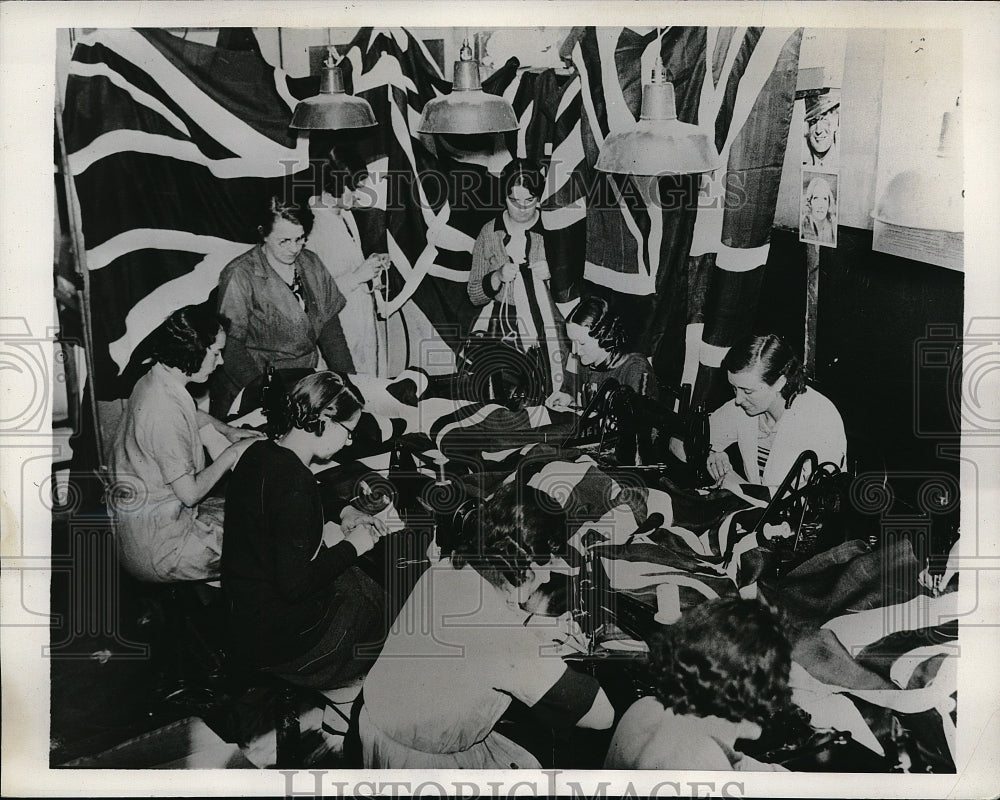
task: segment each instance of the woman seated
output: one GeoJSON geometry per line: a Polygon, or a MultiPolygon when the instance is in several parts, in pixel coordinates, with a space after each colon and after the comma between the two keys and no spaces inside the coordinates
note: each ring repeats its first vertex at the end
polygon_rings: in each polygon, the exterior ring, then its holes
{"type": "Polygon", "coordinates": [[[475,241],[468,283],[468,293],[473,305],[483,308],[473,327],[473,332],[481,332],[507,343],[526,354],[534,347],[540,348],[543,368],[547,373],[543,397],[562,387],[565,380],[564,361],[568,351],[562,315],[554,303],[548,288],[550,274],[546,259],[539,206],[545,183],[544,173],[537,163],[523,159],[514,159],[502,171],[500,180],[506,209],[482,228],[475,241]]]}
{"type": "Polygon", "coordinates": [[[321,353],[328,369],[353,374],[354,366],[339,318],[346,301],[334,280],[318,257],[303,246],[314,224],[310,208],[270,197],[257,229],[261,242],[228,264],[219,277],[218,310],[229,322],[224,366],[212,383],[212,410],[219,416],[226,416],[236,395],[270,366],[281,368],[316,368],[321,353]]]}
{"type": "Polygon", "coordinates": [[[288,429],[274,441],[260,441],[245,452],[233,474],[226,494],[226,544],[222,559],[222,581],[230,606],[234,655],[254,666],[263,667],[290,682],[315,689],[335,688],[348,683],[365,670],[377,651],[386,626],[383,590],[356,566],[360,556],[368,552],[386,532],[384,523],[346,504],[340,513],[340,527],[345,538],[330,547],[324,545],[323,503],[309,463],[328,460],[350,441],[363,409],[361,397],[334,372],[319,372],[301,379],[288,395],[288,429]]]}
{"type": "Polygon", "coordinates": [[[218,576],[223,530],[223,501],[206,495],[243,452],[260,434],[231,427],[197,409],[187,384],[203,384],[221,362],[226,335],[217,316],[200,306],[187,306],[172,313],[151,335],[152,367],[135,383],[113,446],[110,464],[118,489],[110,499],[116,522],[120,560],[129,572],[143,581],[164,582],[210,579],[218,576]],[[208,467],[199,430],[209,424],[232,442],[208,467]]]}
{"type": "Polygon", "coordinates": [[[710,433],[711,451],[707,460],[707,469],[712,478],[725,484],[742,482],[724,449],[736,442],[743,461],[746,479],[751,483],[775,488],[779,486],[802,451],[813,450],[821,463],[831,462],[842,468],[846,460],[846,437],[841,416],[831,401],[814,389],[806,386],[804,366],[789,346],[778,335],[749,336],[735,343],[721,363],[737,396],[710,415],[710,433]]]}
{"type": "MultiPolygon", "coordinates": [[[[805,372],[801,361],[780,337],[770,334],[746,337],[732,346],[721,363],[737,396],[710,414],[709,422],[710,451],[705,465],[710,477],[720,485],[733,489],[745,482],[777,489],[800,454],[806,450],[814,450],[820,463],[830,462],[843,469],[846,462],[846,437],[841,416],[830,400],[805,384],[805,372]],[[742,475],[735,470],[725,448],[737,444],[743,467],[742,475]]],[[[679,440],[671,439],[670,450],[685,461],[686,453],[679,440]]]]}
{"type": "Polygon", "coordinates": [[[557,410],[593,395],[604,381],[610,378],[640,394],[654,398],[658,396],[658,383],[648,359],[640,353],[628,351],[629,338],[623,321],[619,315],[610,309],[609,303],[601,297],[590,295],[583,297],[566,319],[566,332],[582,369],[568,387],[575,383],[582,396],[576,399],[568,392],[553,392],[546,404],[557,410]]]}
{"type": "Polygon", "coordinates": [[[362,251],[359,230],[352,211],[359,196],[359,191],[367,177],[367,170],[363,161],[346,148],[331,149],[322,169],[323,192],[309,200],[314,216],[314,224],[307,245],[320,259],[329,271],[347,301],[339,317],[356,372],[369,375],[384,374],[379,368],[379,346],[375,304],[370,283],[380,271],[388,267],[389,259],[386,253],[376,253],[365,257],[362,251]]]}
{"type": "Polygon", "coordinates": [[[610,702],[594,678],[571,670],[553,650],[553,626],[542,628],[528,625],[530,615],[522,608],[547,580],[558,554],[566,548],[567,526],[565,514],[547,512],[553,502],[530,489],[505,486],[483,505],[478,515],[468,520],[450,556],[424,572],[393,625],[381,655],[365,681],[359,727],[366,768],[537,768],[541,765],[531,753],[496,730],[496,725],[514,698],[527,706],[545,723],[607,730],[614,719],[610,702]]]}
{"type": "Polygon", "coordinates": [[[712,599],[686,611],[672,626],[662,628],[650,640],[650,668],[654,694],[637,700],[624,714],[615,731],[604,766],[613,769],[732,770],[783,770],[744,755],[735,749],[737,739],[759,739],[763,725],[792,700],[788,683],[792,649],[775,615],[755,600],[712,599]]]}

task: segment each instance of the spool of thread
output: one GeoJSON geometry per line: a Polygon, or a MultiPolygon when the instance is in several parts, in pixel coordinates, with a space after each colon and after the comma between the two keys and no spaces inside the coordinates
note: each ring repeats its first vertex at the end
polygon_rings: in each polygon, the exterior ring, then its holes
{"type": "Polygon", "coordinates": [[[656,586],[657,610],[654,619],[657,623],[668,625],[677,621],[681,615],[679,592],[679,587],[672,583],[663,583],[656,586]]]}

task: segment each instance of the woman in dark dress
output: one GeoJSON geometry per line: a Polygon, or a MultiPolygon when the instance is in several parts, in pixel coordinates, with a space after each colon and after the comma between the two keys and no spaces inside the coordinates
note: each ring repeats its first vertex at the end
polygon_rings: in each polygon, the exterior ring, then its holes
{"type": "Polygon", "coordinates": [[[324,518],[320,492],[308,464],[329,459],[351,441],[363,406],[361,397],[334,372],[318,372],[300,380],[288,397],[289,428],[274,441],[257,442],[245,451],[232,475],[226,498],[225,546],[222,557],[222,583],[230,605],[234,654],[254,667],[262,667],[292,683],[320,690],[345,685],[365,671],[377,654],[386,629],[384,592],[356,563],[387,532],[384,523],[345,504],[338,521],[344,538],[332,546],[324,545],[324,518]]]}

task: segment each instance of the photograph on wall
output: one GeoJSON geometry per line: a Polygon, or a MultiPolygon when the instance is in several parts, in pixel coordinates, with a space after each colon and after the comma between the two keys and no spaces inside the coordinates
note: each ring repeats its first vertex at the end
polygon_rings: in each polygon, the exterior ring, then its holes
{"type": "Polygon", "coordinates": [[[800,241],[834,247],[837,243],[837,215],[838,175],[830,173],[822,173],[806,170],[802,171],[802,192],[800,200],[800,241]]]}
{"type": "Polygon", "coordinates": [[[804,98],[804,126],[802,148],[802,165],[835,170],[839,167],[840,111],[840,90],[832,89],[824,93],[804,98]]]}

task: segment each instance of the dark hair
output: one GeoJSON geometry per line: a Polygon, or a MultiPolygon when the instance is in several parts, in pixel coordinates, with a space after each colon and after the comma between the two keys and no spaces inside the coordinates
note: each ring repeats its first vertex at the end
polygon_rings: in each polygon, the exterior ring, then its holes
{"type": "Polygon", "coordinates": [[[588,295],[583,297],[567,318],[567,322],[576,324],[588,329],[590,335],[596,340],[600,347],[609,353],[609,358],[605,363],[597,366],[603,368],[627,353],[630,342],[624,323],[619,315],[611,309],[609,303],[604,299],[595,295],[588,295]]]}
{"type": "Polygon", "coordinates": [[[367,166],[363,159],[352,150],[345,148],[332,147],[327,159],[323,164],[321,170],[322,188],[335,198],[339,199],[343,194],[344,190],[355,191],[368,174],[367,166]]]}
{"type": "Polygon", "coordinates": [[[298,381],[288,394],[283,434],[294,427],[321,437],[325,429],[326,416],[338,422],[345,422],[364,407],[363,399],[354,387],[345,383],[339,374],[328,371],[321,371],[307,376],[298,381]]]}
{"type": "Polygon", "coordinates": [[[200,369],[208,349],[215,341],[223,326],[222,321],[216,313],[204,305],[188,305],[173,312],[152,334],[151,353],[153,360],[166,366],[178,368],[188,375],[193,375],[200,369]]]}
{"type": "Polygon", "coordinates": [[[525,584],[530,563],[547,564],[552,556],[565,553],[568,529],[565,512],[555,510],[552,499],[527,485],[506,484],[467,518],[451,554],[452,565],[457,569],[469,564],[489,583],[499,588],[506,582],[515,587],[525,584]]]}
{"type": "Polygon", "coordinates": [[[722,366],[728,372],[734,374],[755,369],[759,364],[761,379],[771,387],[783,375],[786,379],[786,384],[781,390],[781,395],[785,400],[785,407],[790,408],[794,397],[805,391],[805,371],[802,362],[790,347],[779,337],[773,334],[745,337],[734,344],[722,361],[722,366]]]}
{"type": "Polygon", "coordinates": [[[545,184],[545,175],[541,167],[537,162],[525,159],[515,158],[505,166],[501,173],[500,179],[503,199],[509,197],[514,186],[524,186],[534,198],[541,198],[545,184]]]}
{"type": "Polygon", "coordinates": [[[791,691],[788,684],[791,661],[791,646],[782,628],[782,621],[776,614],[758,601],[735,598],[716,598],[686,610],[673,625],[663,627],[650,638],[650,675],[653,680],[655,696],[664,706],[679,714],[691,714],[702,717],[714,715],[734,722],[749,721],[762,724],[791,702],[791,691]]]}
{"type": "Polygon", "coordinates": [[[257,230],[262,239],[269,235],[278,219],[282,219],[302,227],[305,235],[309,235],[312,229],[314,221],[313,213],[307,205],[283,200],[276,196],[272,196],[267,201],[266,208],[262,211],[257,230]]]}

